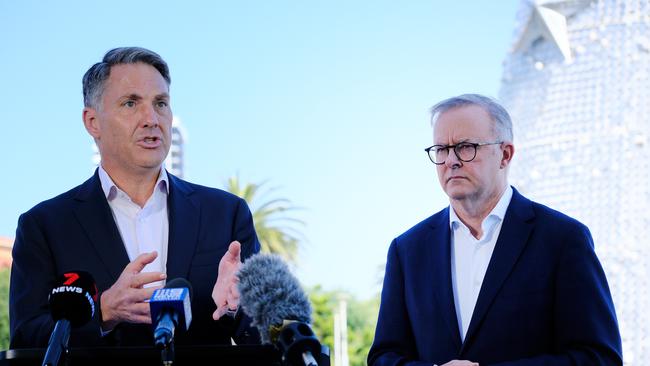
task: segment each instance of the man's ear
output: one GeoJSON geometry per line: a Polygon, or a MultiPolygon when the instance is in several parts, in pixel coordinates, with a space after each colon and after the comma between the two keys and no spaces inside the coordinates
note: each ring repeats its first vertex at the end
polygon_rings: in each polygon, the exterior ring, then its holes
{"type": "Polygon", "coordinates": [[[509,165],[512,160],[515,150],[514,146],[512,143],[508,142],[503,142],[501,165],[500,163],[501,168],[505,168],[509,165]]]}
{"type": "Polygon", "coordinates": [[[87,131],[95,140],[99,139],[100,135],[100,129],[99,122],[97,118],[97,112],[95,108],[89,107],[85,107],[82,113],[82,117],[84,125],[87,131]]]}

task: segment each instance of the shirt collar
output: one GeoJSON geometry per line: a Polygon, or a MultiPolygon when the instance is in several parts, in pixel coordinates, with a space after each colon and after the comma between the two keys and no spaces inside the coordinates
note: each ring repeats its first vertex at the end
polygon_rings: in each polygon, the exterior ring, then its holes
{"type": "MultiPolygon", "coordinates": [[[[513,194],[512,186],[508,185],[497,204],[489,214],[483,222],[485,223],[491,216],[501,221],[504,219],[505,215],[513,194]]],[[[458,217],[454,210],[450,204],[449,209],[449,224],[451,229],[453,230],[455,225],[464,225],[458,217]]]]}
{"type": "MultiPolygon", "coordinates": [[[[112,201],[117,195],[118,191],[121,191],[115,184],[112,180],[108,174],[100,164],[98,168],[98,173],[102,189],[108,201],[112,201]]],[[[160,191],[166,194],[170,193],[169,192],[168,177],[166,170],[161,168],[160,172],[155,185],[160,191]]]]}

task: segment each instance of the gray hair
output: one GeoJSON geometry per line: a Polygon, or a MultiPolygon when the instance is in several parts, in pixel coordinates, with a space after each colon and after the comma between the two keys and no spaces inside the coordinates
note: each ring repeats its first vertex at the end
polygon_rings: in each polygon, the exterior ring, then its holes
{"type": "Polygon", "coordinates": [[[82,80],[83,87],[84,107],[98,108],[101,104],[101,97],[103,93],[106,81],[110,75],[111,67],[120,64],[127,64],[144,63],[150,65],[158,70],[169,86],[171,82],[168,65],[157,53],[141,47],[121,47],[110,50],[106,53],[101,61],[93,65],[85,74],[82,80]]]}
{"type": "Polygon", "coordinates": [[[511,118],[506,109],[495,100],[489,97],[477,94],[463,94],[463,95],[452,97],[437,103],[431,109],[431,125],[433,126],[439,115],[449,110],[470,105],[475,105],[483,108],[494,122],[494,131],[497,137],[505,141],[513,142],[513,131],[511,118]]]}

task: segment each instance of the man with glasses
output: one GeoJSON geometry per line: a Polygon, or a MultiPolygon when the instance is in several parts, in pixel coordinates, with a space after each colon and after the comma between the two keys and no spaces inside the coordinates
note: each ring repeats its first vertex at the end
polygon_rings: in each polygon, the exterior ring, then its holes
{"type": "Polygon", "coordinates": [[[507,175],[514,151],[511,120],[506,110],[494,100],[481,95],[467,94],[441,101],[432,108],[433,145],[425,150],[436,167],[441,187],[449,197],[450,205],[393,240],[389,249],[376,334],[368,358],[368,365],[440,365],[451,366],[476,365],[622,365],[621,341],[614,307],[604,272],[594,251],[592,239],[588,228],[576,220],[524,197],[508,184],[507,175]]]}

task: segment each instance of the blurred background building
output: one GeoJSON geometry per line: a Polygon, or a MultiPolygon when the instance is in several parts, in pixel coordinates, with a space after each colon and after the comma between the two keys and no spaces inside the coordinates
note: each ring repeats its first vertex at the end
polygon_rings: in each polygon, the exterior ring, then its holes
{"type": "MultiPolygon", "coordinates": [[[[168,172],[178,177],[183,178],[184,174],[184,146],[187,140],[187,133],[179,118],[175,116],[172,122],[172,129],[171,134],[172,138],[170,150],[164,164],[168,172]]],[[[93,151],[92,162],[96,166],[100,163],[100,156],[97,146],[93,142],[92,147],[93,151]]]]}
{"type": "Polygon", "coordinates": [[[13,239],[5,237],[0,237],[0,269],[7,268],[11,266],[12,261],[12,257],[11,252],[13,244],[13,239]]]}
{"type": "Polygon", "coordinates": [[[614,300],[623,340],[623,352],[626,365],[650,365],[650,301],[650,239],[650,148],[648,144],[650,127],[650,0],[598,0],[532,1],[522,1],[518,14],[513,46],[505,60],[499,98],[512,114],[517,151],[511,171],[513,184],[524,194],[535,200],[573,216],[589,226],[594,237],[596,249],[606,272],[614,300]]]}

